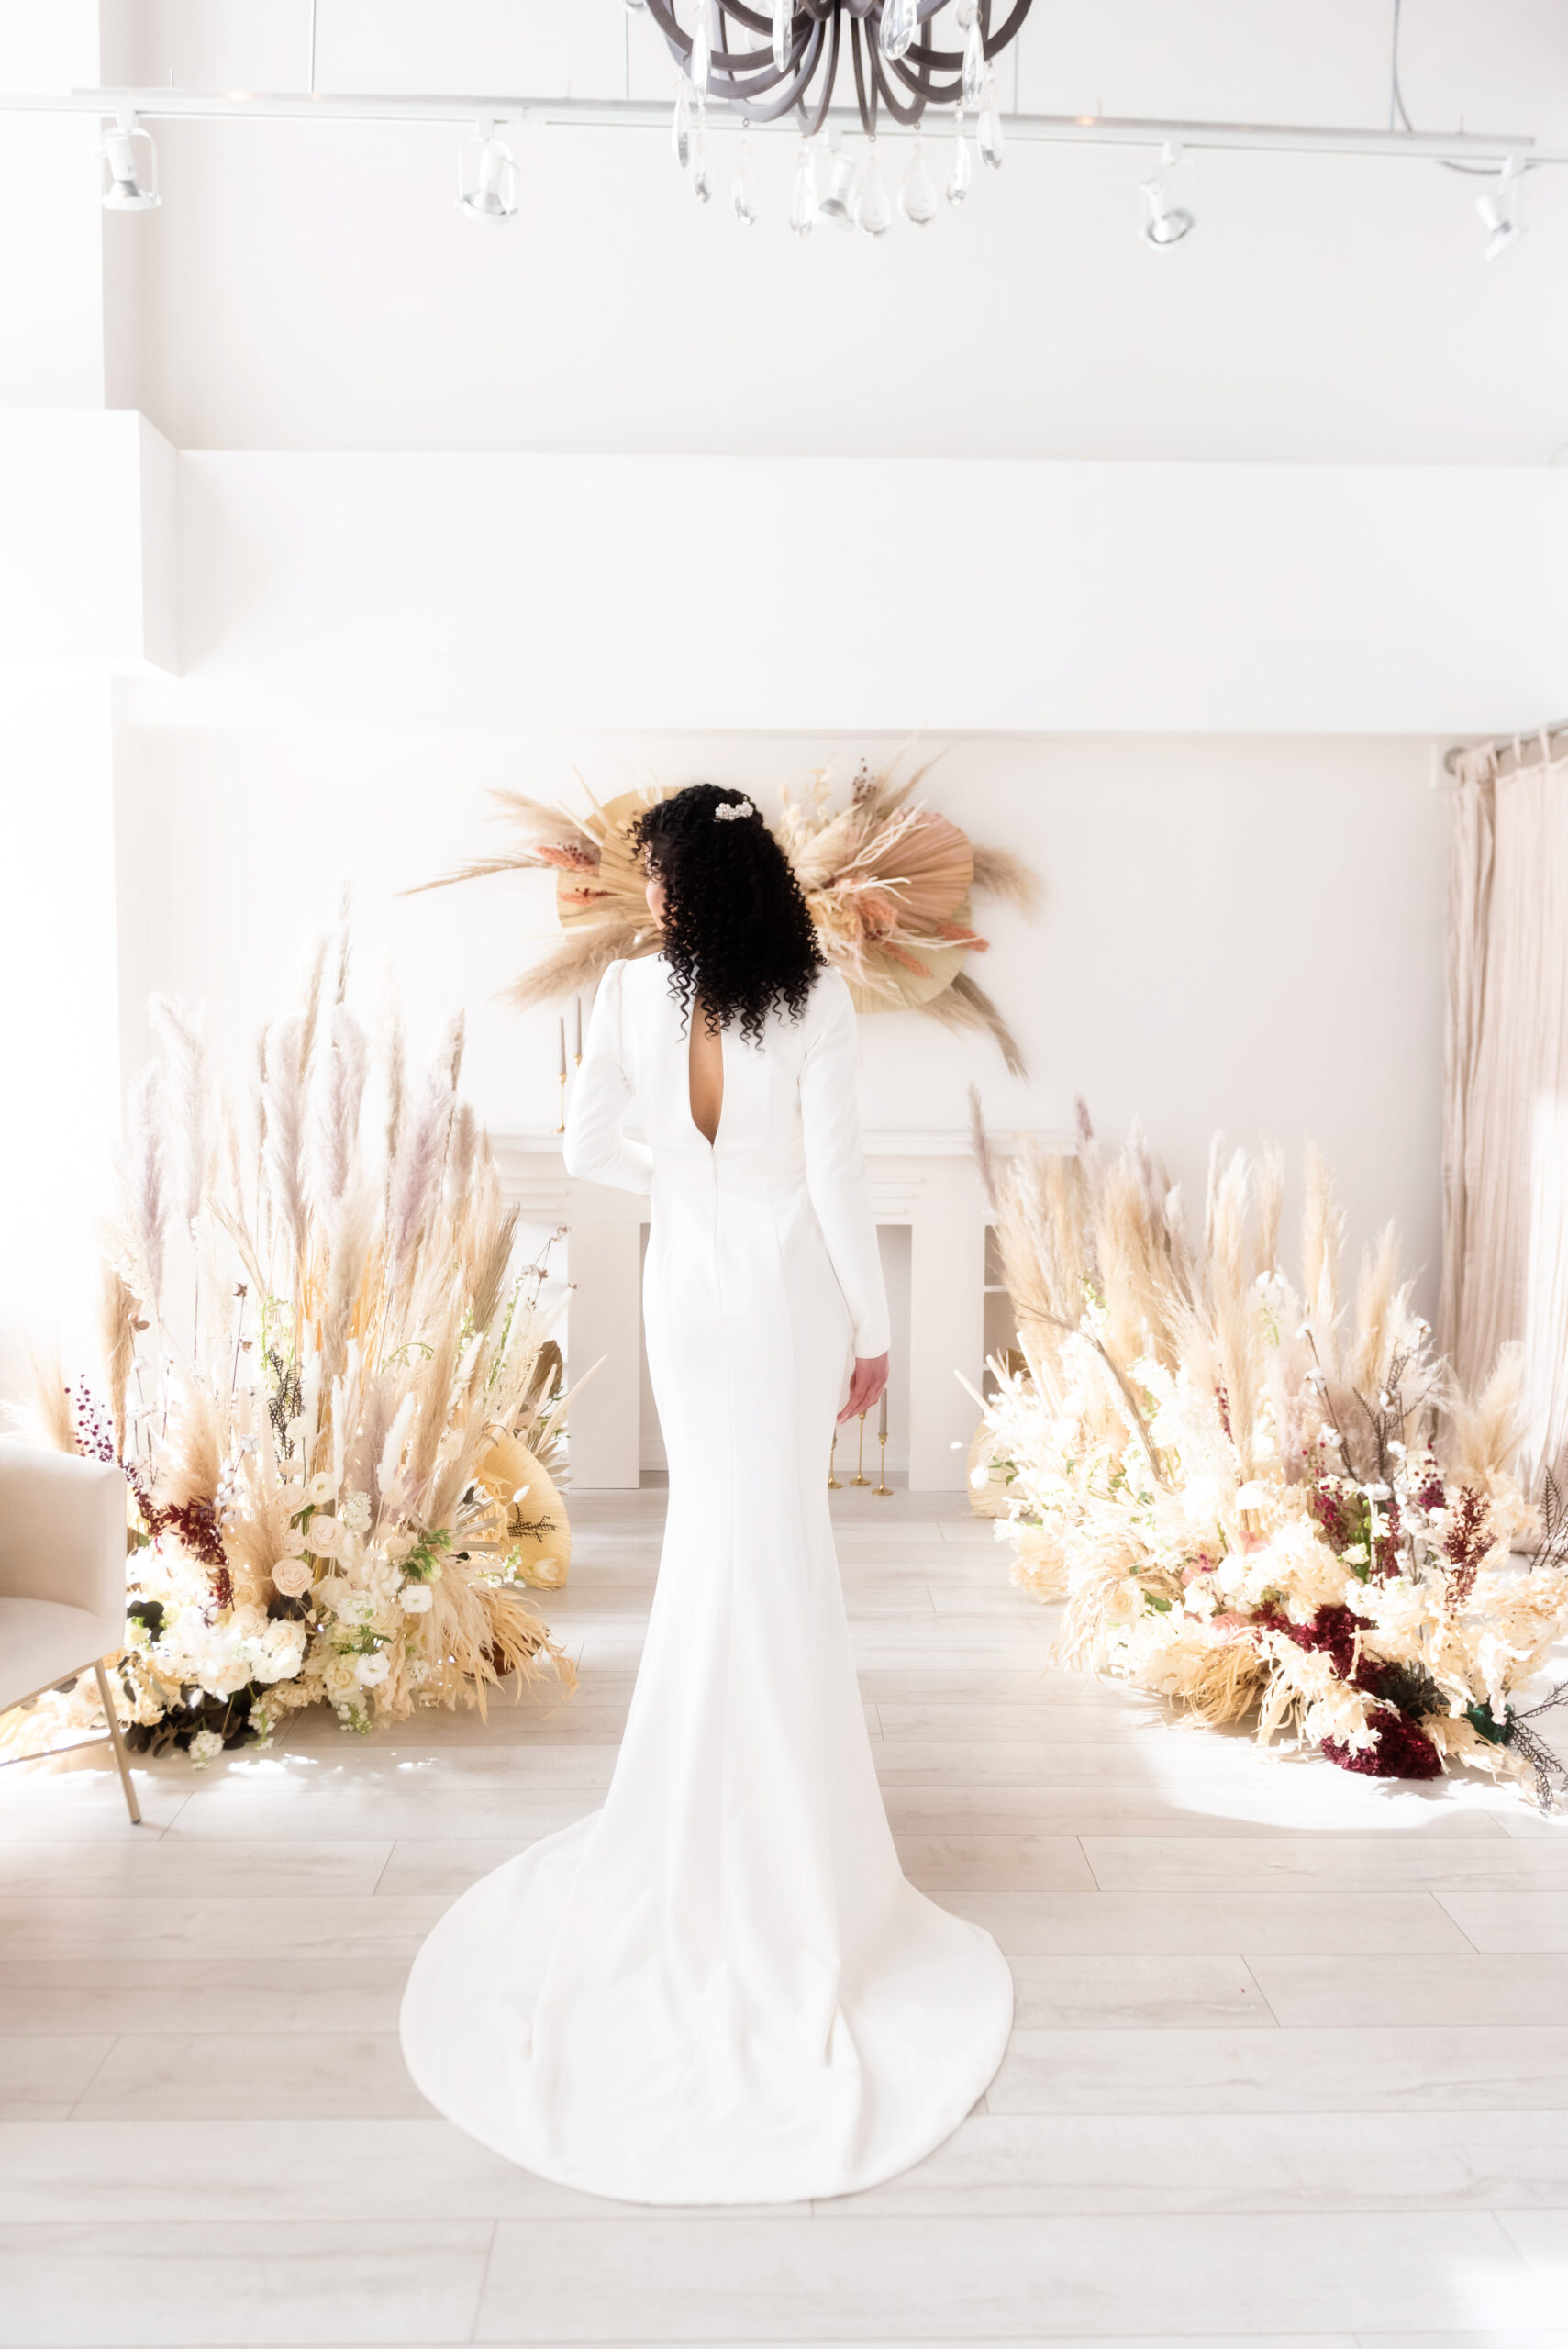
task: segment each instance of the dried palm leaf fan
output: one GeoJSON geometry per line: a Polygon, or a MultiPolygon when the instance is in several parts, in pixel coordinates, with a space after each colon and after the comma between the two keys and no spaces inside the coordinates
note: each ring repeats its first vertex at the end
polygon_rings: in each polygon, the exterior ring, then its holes
{"type": "MultiPolygon", "coordinates": [[[[786,795],[777,835],[793,864],[828,961],[842,973],[861,1011],[920,1010],[951,1027],[991,1034],[1012,1074],[1024,1074],[1021,1053],[995,1003],[967,973],[967,961],[989,944],[973,927],[972,896],[977,889],[1007,898],[1028,915],[1034,910],[1036,877],[1012,852],[976,847],[955,824],[913,798],[929,765],[898,782],[895,761],[875,774],[862,765],[844,807],[832,808],[827,773],[817,772],[798,805],[786,795]]],[[[582,817],[510,791],[493,794],[522,839],[515,852],[475,862],[418,887],[432,889],[506,870],[554,869],[558,914],[566,941],[506,989],[506,999],[522,1010],[591,988],[611,962],[656,952],[660,938],[646,911],[641,871],[628,836],[634,817],[668,793],[655,785],[625,793],[600,806],[584,783],[591,811],[582,817]]]]}

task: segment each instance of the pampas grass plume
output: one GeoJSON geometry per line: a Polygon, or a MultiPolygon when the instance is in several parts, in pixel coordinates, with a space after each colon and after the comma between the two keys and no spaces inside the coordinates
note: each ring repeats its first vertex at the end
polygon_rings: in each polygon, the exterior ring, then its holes
{"type": "Polygon", "coordinates": [[[146,1301],[155,1313],[161,1308],[165,1267],[165,1250],[170,1207],[165,1154],[165,1086],[162,1067],[156,1062],[148,1064],[133,1082],[128,1102],[126,1208],[146,1286],[146,1301]]]}

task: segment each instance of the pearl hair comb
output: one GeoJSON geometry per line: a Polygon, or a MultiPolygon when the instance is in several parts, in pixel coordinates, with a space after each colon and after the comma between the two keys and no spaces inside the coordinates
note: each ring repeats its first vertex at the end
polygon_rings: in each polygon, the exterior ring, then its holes
{"type": "Polygon", "coordinates": [[[716,820],[728,820],[755,816],[758,811],[749,798],[718,804],[714,812],[716,820]]]}

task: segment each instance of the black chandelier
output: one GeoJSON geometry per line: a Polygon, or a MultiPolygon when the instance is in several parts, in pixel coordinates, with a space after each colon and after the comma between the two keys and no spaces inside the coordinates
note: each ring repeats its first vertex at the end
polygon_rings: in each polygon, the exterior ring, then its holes
{"type": "MultiPolygon", "coordinates": [[[[1017,0],[1004,16],[987,0],[951,0],[962,47],[938,47],[933,20],[950,0],[776,0],[769,13],[728,0],[694,0],[690,32],[678,20],[674,0],[645,0],[682,73],[673,132],[674,150],[703,202],[712,194],[704,136],[708,101],[727,105],[748,128],[798,114],[804,146],[790,223],[801,234],[817,218],[881,234],[893,215],[876,167],[874,144],[883,118],[917,131],[929,106],[951,111],[955,142],[947,191],[950,202],[961,203],[971,181],[963,117],[975,115],[982,158],[995,169],[1003,159],[1000,115],[995,103],[994,61],[1018,37],[1032,0],[1017,0]],[[860,179],[836,161],[833,184],[818,205],[810,144],[826,122],[846,46],[851,55],[860,126],[873,145],[868,171],[860,179]]],[[[900,202],[906,217],[923,226],[938,206],[919,152],[900,202]]],[[[750,226],[755,217],[749,150],[744,148],[733,191],[737,217],[750,226]]]]}

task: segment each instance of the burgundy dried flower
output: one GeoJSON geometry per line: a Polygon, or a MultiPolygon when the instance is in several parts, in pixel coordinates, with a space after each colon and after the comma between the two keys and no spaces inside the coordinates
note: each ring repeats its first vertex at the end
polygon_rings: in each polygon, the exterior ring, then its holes
{"type": "Polygon", "coordinates": [[[1485,1498],[1467,1487],[1462,1491],[1443,1543],[1443,1553],[1451,1569],[1445,1603],[1449,1612],[1455,1611],[1468,1600],[1491,1539],[1485,1498]]]}
{"type": "Polygon", "coordinates": [[[1325,1741],[1321,1748],[1324,1756],[1351,1774],[1404,1780],[1429,1780],[1441,1776],[1442,1764],[1436,1747],[1414,1721],[1392,1708],[1381,1707],[1374,1710],[1370,1720],[1376,1731],[1375,1743],[1358,1752],[1333,1741],[1325,1741]]]}

